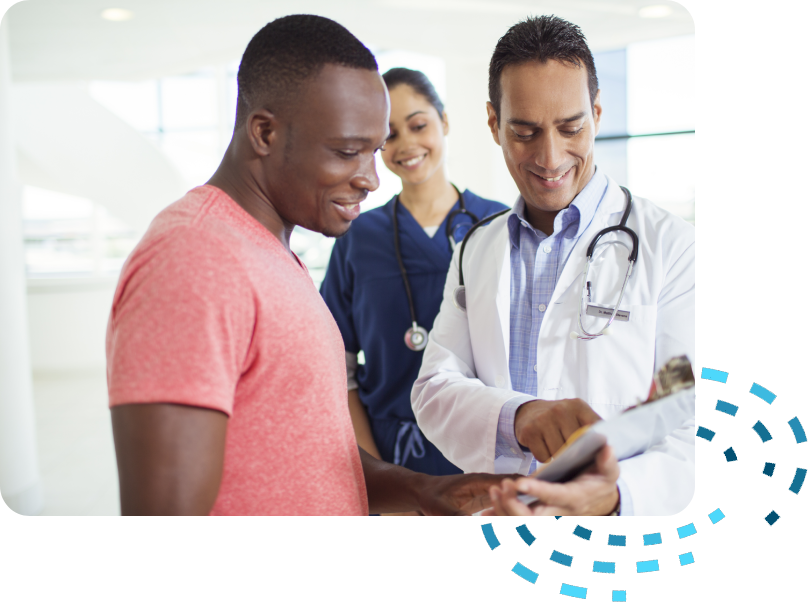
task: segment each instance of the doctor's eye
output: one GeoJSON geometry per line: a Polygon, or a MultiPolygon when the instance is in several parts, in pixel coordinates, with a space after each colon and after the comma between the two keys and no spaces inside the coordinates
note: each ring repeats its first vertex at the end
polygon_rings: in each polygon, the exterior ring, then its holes
{"type": "Polygon", "coordinates": [[[562,134],[563,133],[569,136],[574,136],[578,134],[584,129],[583,126],[575,130],[562,130],[562,134]]]}

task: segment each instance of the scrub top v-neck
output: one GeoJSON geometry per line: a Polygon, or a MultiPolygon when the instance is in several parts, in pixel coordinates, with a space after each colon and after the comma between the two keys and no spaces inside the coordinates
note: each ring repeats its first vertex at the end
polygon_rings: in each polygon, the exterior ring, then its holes
{"type": "MultiPolygon", "coordinates": [[[[410,403],[411,390],[420,368],[423,351],[412,351],[404,344],[404,334],[412,324],[404,283],[395,253],[392,213],[394,205],[392,200],[383,206],[364,213],[353,222],[347,234],[336,241],[320,291],[341,331],[347,352],[364,352],[365,364],[359,365],[356,375],[359,397],[366,408],[375,442],[383,459],[427,474],[450,474],[460,472],[423,435],[417,427],[410,403]]],[[[446,218],[431,238],[400,202],[397,213],[402,258],[410,283],[418,324],[430,331],[440,307],[446,277],[453,253],[446,235],[446,218]]],[[[503,204],[484,199],[466,190],[462,193],[466,209],[481,219],[506,208],[503,204]]],[[[470,217],[463,215],[454,217],[453,225],[472,221],[470,217]]],[[[447,216],[459,208],[458,201],[447,216]]]]}

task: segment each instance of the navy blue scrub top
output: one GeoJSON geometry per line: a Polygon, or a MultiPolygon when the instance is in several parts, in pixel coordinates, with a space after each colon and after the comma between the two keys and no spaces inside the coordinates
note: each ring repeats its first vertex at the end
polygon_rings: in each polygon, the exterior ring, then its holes
{"type": "MultiPolygon", "coordinates": [[[[404,334],[412,324],[404,283],[396,258],[392,221],[393,199],[385,205],[361,214],[352,224],[346,235],[338,239],[333,248],[327,272],[320,291],[341,330],[347,352],[364,352],[365,364],[359,364],[356,376],[359,396],[367,411],[374,439],[383,460],[421,472],[438,475],[462,472],[447,460],[423,435],[417,427],[411,405],[411,391],[420,369],[423,353],[410,350],[404,343],[404,334]]],[[[450,266],[452,252],[446,236],[446,218],[431,239],[402,203],[398,203],[401,256],[409,277],[418,325],[430,331],[440,308],[446,276],[450,266]]],[[[466,209],[479,219],[507,208],[504,204],[484,199],[467,190],[462,193],[466,209]]],[[[455,240],[458,244],[472,223],[470,216],[461,214],[454,217],[451,224],[466,224],[457,228],[455,240]]],[[[447,215],[460,208],[458,201],[447,215]]]]}

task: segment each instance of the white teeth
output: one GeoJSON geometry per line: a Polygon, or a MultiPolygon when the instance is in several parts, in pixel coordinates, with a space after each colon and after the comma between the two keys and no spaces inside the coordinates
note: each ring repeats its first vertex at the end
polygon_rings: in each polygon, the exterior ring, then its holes
{"type": "Polygon", "coordinates": [[[422,160],[425,156],[426,155],[421,155],[423,156],[414,157],[414,158],[399,162],[404,166],[410,166],[414,165],[422,160]]]}
{"type": "Polygon", "coordinates": [[[566,174],[562,174],[562,175],[555,178],[541,178],[547,180],[545,181],[553,182],[558,181],[566,174]]]}

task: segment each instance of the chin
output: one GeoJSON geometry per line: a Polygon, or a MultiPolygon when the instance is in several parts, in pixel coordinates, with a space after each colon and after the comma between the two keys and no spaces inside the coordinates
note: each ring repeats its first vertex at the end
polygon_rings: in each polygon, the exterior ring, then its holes
{"type": "Polygon", "coordinates": [[[329,225],[325,227],[320,231],[324,236],[332,238],[339,238],[343,236],[348,232],[350,228],[351,222],[348,222],[338,227],[329,225]]]}

